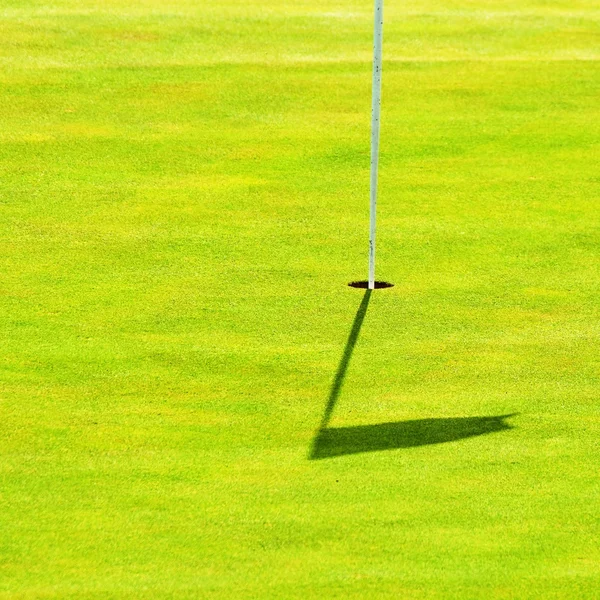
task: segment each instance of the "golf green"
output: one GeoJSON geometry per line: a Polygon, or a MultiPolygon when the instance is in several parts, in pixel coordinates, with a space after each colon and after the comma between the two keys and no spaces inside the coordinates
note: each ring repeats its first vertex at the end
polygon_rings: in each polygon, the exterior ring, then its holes
{"type": "Polygon", "coordinates": [[[377,277],[395,286],[370,292],[347,285],[368,275],[369,158],[373,13],[372,0],[2,0],[0,18],[0,599],[214,598],[219,599],[595,599],[600,591],[600,218],[600,10],[597,0],[385,0],[377,277]]]}

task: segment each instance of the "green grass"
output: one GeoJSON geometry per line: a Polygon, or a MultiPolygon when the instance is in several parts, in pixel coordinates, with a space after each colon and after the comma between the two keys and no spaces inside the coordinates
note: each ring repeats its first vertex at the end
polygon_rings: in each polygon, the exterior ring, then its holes
{"type": "MultiPolygon", "coordinates": [[[[345,285],[367,274],[371,0],[171,0],[3,0],[0,17],[0,598],[283,598],[532,599],[596,598],[600,587],[599,399],[600,207],[600,12],[596,0],[422,0],[410,3],[386,0],[377,276],[396,285],[372,295],[331,417],[333,431],[385,423],[509,415],[510,429],[454,441],[308,460],[363,293],[345,285]]],[[[368,427],[355,451],[378,442],[368,427]]]]}

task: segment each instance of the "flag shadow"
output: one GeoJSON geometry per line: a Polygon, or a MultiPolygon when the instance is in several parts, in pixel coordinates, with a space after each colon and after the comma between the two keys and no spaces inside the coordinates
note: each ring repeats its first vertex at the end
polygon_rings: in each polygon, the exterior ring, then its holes
{"type": "Polygon", "coordinates": [[[331,458],[346,455],[445,443],[511,429],[512,426],[504,421],[515,414],[496,416],[461,417],[453,418],[434,418],[335,428],[324,427],[318,431],[315,437],[309,457],[312,460],[331,458]]]}
{"type": "Polygon", "coordinates": [[[489,416],[421,419],[348,427],[328,427],[342,388],[350,361],[366,315],[372,291],[367,289],[357,311],[337,370],[332,383],[328,399],[319,428],[313,440],[309,456],[309,460],[315,460],[360,453],[388,450],[445,443],[510,429],[514,426],[504,421],[516,414],[489,416]]]}

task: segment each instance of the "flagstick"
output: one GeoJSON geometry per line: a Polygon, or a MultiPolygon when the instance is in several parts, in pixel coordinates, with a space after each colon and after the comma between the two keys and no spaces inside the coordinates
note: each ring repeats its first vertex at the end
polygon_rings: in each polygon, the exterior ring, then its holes
{"type": "Polygon", "coordinates": [[[370,187],[370,228],[369,251],[369,274],[368,289],[375,289],[375,249],[376,227],[377,180],[378,172],[380,116],[381,93],[383,15],[383,0],[375,0],[374,41],[373,75],[372,84],[372,112],[371,135],[371,164],[370,187]]]}

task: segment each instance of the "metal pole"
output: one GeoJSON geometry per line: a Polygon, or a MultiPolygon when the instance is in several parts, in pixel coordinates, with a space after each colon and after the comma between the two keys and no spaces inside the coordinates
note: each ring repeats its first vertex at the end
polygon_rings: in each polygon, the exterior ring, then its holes
{"type": "Polygon", "coordinates": [[[368,289],[374,289],[375,275],[375,249],[376,227],[377,180],[378,176],[379,141],[380,121],[381,89],[382,55],[383,17],[383,0],[375,0],[374,31],[374,47],[372,91],[371,153],[370,198],[370,228],[369,251],[369,274],[368,289]]]}

